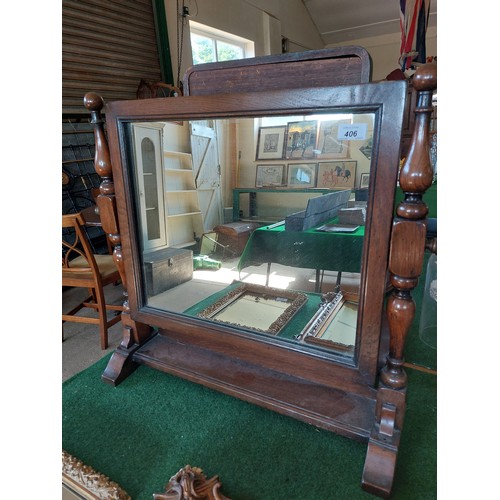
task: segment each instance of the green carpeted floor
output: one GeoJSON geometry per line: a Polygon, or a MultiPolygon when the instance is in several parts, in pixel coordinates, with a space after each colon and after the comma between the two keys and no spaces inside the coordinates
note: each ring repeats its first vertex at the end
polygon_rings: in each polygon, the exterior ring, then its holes
{"type": "Polygon", "coordinates": [[[429,368],[433,370],[437,370],[437,350],[430,347],[421,340],[419,336],[419,324],[426,277],[427,266],[431,253],[425,252],[421,275],[417,286],[412,293],[416,306],[416,312],[414,320],[406,338],[405,349],[405,358],[406,362],[429,368]]]}
{"type": "MultiPolygon", "coordinates": [[[[161,492],[171,476],[186,464],[201,467],[208,478],[218,474],[223,485],[222,492],[234,500],[302,500],[359,499],[373,497],[361,489],[360,483],[367,445],[348,439],[164,373],[142,366],[116,388],[102,382],[100,378],[109,356],[63,383],[63,404],[62,439],[63,449],[121,485],[134,500],[151,499],[154,492],[161,492]]],[[[436,376],[409,369],[408,404],[397,467],[393,499],[436,499],[436,387],[436,376]]]]}

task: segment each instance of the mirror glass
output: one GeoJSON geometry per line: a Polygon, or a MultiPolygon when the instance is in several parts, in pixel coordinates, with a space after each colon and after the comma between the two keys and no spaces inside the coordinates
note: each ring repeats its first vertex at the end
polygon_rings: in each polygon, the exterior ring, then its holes
{"type": "Polygon", "coordinates": [[[158,311],[167,311],[228,324],[249,335],[272,336],[305,349],[323,350],[348,359],[354,357],[357,340],[357,307],[362,286],[361,269],[374,125],[374,113],[324,114],[319,115],[236,118],[175,122],[132,122],[125,127],[130,156],[135,222],[139,239],[142,270],[143,304],[158,311]]]}

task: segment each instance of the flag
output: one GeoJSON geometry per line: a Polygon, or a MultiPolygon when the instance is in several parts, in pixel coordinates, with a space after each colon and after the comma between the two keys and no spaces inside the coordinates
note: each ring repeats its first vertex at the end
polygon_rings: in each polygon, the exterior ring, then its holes
{"type": "Polygon", "coordinates": [[[425,63],[426,57],[426,53],[425,38],[427,29],[430,6],[430,0],[400,0],[400,16],[401,38],[400,56],[399,63],[403,72],[411,66],[413,61],[425,63]]]}

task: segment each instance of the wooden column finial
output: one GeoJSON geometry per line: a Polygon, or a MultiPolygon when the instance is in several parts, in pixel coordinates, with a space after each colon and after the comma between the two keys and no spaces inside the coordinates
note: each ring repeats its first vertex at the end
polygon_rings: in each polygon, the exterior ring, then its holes
{"type": "Polygon", "coordinates": [[[432,93],[437,83],[435,65],[426,65],[419,68],[414,77],[413,84],[418,93],[415,125],[410,150],[400,173],[400,185],[405,195],[404,200],[398,205],[392,231],[389,261],[390,281],[395,289],[387,302],[387,313],[390,335],[389,353],[385,365],[381,370],[375,410],[375,422],[370,436],[363,474],[362,485],[365,490],[384,497],[390,497],[396,464],[396,460],[405,413],[407,376],[403,368],[405,340],[415,315],[415,304],[410,293],[417,284],[422,268],[426,238],[426,216],[429,210],[421,197],[431,184],[433,176],[430,164],[429,145],[428,141],[430,118],[432,111],[432,93]]]}
{"type": "Polygon", "coordinates": [[[390,347],[387,362],[381,373],[381,380],[388,388],[399,389],[406,387],[407,377],[403,369],[405,340],[415,315],[415,305],[410,292],[416,287],[422,268],[426,239],[426,217],[429,209],[421,197],[432,184],[433,176],[429,152],[429,130],[432,111],[432,94],[437,85],[437,70],[435,64],[427,64],[418,68],[413,79],[413,85],[418,93],[415,124],[410,148],[400,173],[399,181],[406,198],[396,208],[396,216],[393,225],[389,262],[390,280],[395,289],[388,301],[387,311],[390,333],[390,347]]]}
{"type": "Polygon", "coordinates": [[[113,248],[113,258],[119,271],[124,291],[124,309],[121,316],[123,336],[120,346],[113,354],[103,375],[103,380],[112,384],[116,385],[128,375],[136,366],[131,360],[132,352],[151,331],[150,327],[133,321],[130,316],[130,309],[128,301],[128,292],[118,219],[117,209],[110,151],[104,128],[104,120],[101,114],[104,104],[102,97],[92,91],[84,95],[84,105],[91,113],[91,123],[94,129],[95,149],[94,167],[101,180],[99,189],[100,193],[96,200],[103,229],[113,248]]]}
{"type": "Polygon", "coordinates": [[[94,129],[95,148],[94,167],[101,179],[101,183],[99,189],[100,193],[96,200],[103,229],[108,239],[113,247],[113,254],[114,260],[119,270],[126,296],[126,283],[121,252],[121,242],[118,225],[115,194],[109,148],[104,129],[104,121],[101,114],[104,104],[102,97],[92,91],[84,95],[84,104],[91,114],[91,123],[94,129]]]}

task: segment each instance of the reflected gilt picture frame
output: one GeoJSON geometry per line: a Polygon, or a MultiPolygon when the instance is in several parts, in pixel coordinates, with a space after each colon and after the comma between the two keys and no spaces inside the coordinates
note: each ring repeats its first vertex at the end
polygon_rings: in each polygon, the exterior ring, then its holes
{"type": "Polygon", "coordinates": [[[357,298],[352,294],[345,295],[341,292],[337,292],[331,301],[323,301],[320,306],[317,312],[297,337],[300,341],[332,349],[338,352],[350,355],[354,353],[358,304],[357,298]]]}
{"type": "Polygon", "coordinates": [[[312,188],[316,187],[317,163],[289,163],[287,171],[287,187],[292,188],[312,188]]]}
{"type": "Polygon", "coordinates": [[[264,160],[283,159],[285,145],[286,125],[281,126],[263,127],[259,127],[256,155],[256,160],[264,160]]]}
{"type": "Polygon", "coordinates": [[[362,174],[361,174],[359,186],[360,189],[367,189],[369,186],[370,173],[364,173],[362,174]]]}
{"type": "Polygon", "coordinates": [[[272,187],[281,187],[286,185],[285,164],[264,164],[256,166],[256,176],[255,187],[259,188],[272,187]]]}
{"type": "Polygon", "coordinates": [[[285,155],[286,159],[312,159],[315,157],[315,153],[317,137],[317,121],[313,120],[306,120],[308,121],[289,122],[287,126],[287,134],[285,155]]]}
{"type": "Polygon", "coordinates": [[[342,124],[350,124],[352,119],[342,119],[340,120],[330,120],[320,121],[319,124],[318,138],[316,148],[316,159],[344,159],[349,157],[349,141],[345,140],[340,140],[338,137],[339,126],[342,124]]]}
{"type": "Polygon", "coordinates": [[[280,289],[248,283],[244,283],[231,291],[199,313],[199,317],[226,324],[246,328],[258,332],[262,332],[277,335],[308,300],[306,294],[294,291],[280,289]]]}
{"type": "Polygon", "coordinates": [[[321,162],[318,167],[317,182],[317,187],[320,188],[332,189],[347,188],[354,188],[354,186],[356,175],[357,161],[335,161],[331,162],[321,162]]]}

